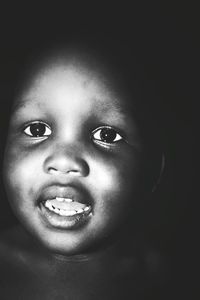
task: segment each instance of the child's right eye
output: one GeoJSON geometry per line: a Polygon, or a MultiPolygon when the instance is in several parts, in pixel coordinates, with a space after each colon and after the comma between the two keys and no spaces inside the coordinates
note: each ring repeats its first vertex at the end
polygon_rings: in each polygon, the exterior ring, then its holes
{"type": "Polygon", "coordinates": [[[34,138],[37,138],[48,137],[52,132],[49,126],[45,123],[38,121],[30,124],[25,127],[24,132],[25,134],[34,138]]]}

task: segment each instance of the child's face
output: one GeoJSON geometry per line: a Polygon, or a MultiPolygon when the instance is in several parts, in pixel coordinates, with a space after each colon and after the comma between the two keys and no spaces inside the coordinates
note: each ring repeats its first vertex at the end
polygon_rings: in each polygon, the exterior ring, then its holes
{"type": "Polygon", "coordinates": [[[65,254],[75,254],[87,250],[97,244],[110,235],[131,217],[130,211],[137,199],[137,188],[140,169],[141,151],[141,144],[136,125],[127,112],[122,94],[117,93],[115,88],[110,79],[99,72],[94,70],[80,62],[76,64],[68,59],[53,62],[40,67],[29,82],[23,89],[16,100],[11,118],[4,163],[4,178],[9,200],[15,213],[27,229],[42,242],[44,246],[53,251],[65,254]]]}

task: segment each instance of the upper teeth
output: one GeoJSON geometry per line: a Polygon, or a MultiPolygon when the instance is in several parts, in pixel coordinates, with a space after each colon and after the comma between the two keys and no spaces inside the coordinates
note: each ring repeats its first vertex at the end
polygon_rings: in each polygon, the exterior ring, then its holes
{"type": "Polygon", "coordinates": [[[56,200],[61,202],[65,201],[66,202],[72,202],[73,200],[69,198],[57,197],[56,196],[56,200]]]}

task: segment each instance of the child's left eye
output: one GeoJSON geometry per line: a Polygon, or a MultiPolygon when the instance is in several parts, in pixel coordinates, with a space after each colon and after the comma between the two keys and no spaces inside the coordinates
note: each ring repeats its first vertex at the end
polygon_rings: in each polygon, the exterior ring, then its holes
{"type": "Polygon", "coordinates": [[[114,143],[123,139],[121,135],[113,128],[109,126],[103,126],[96,129],[92,132],[93,139],[101,142],[110,144],[114,143]]]}
{"type": "Polygon", "coordinates": [[[27,135],[35,138],[46,137],[50,135],[51,135],[51,131],[50,127],[46,124],[42,122],[33,122],[25,127],[24,132],[27,135]]]}

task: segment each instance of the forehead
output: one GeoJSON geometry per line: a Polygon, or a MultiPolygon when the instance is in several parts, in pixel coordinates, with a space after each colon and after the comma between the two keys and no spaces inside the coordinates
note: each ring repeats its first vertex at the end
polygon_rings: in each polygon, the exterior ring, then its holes
{"type": "Polygon", "coordinates": [[[63,62],[64,63],[55,64],[52,66],[48,66],[43,68],[35,74],[27,87],[24,94],[28,94],[33,96],[38,96],[43,93],[55,96],[62,97],[62,95],[67,93],[71,96],[71,100],[75,100],[79,93],[83,92],[87,95],[104,95],[104,99],[112,95],[114,96],[114,89],[109,88],[104,79],[98,73],[85,68],[83,66],[79,66],[73,65],[69,63],[63,62]]]}
{"type": "Polygon", "coordinates": [[[80,56],[58,55],[42,61],[41,61],[28,70],[28,75],[22,83],[19,90],[18,96],[15,103],[14,108],[18,108],[22,106],[39,104],[41,106],[48,102],[49,98],[62,99],[66,104],[66,101],[74,102],[79,100],[81,95],[85,97],[85,106],[89,101],[97,105],[108,109],[114,107],[119,110],[125,110],[126,107],[125,102],[125,95],[114,77],[114,72],[102,63],[97,60],[91,60],[91,62],[80,56]]]}

